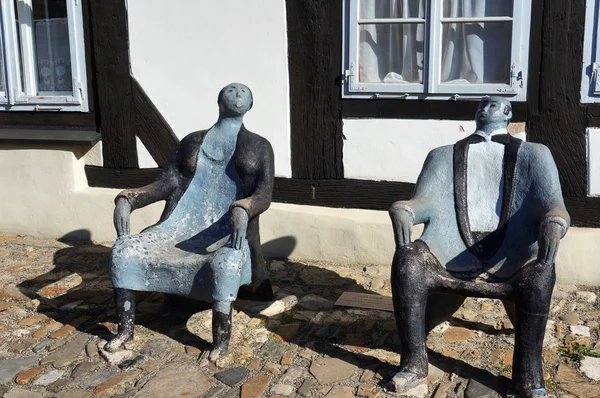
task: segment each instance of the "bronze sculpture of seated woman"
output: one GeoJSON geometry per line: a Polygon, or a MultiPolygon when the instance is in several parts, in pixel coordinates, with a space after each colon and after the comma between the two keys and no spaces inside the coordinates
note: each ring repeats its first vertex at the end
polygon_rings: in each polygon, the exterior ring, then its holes
{"type": "Polygon", "coordinates": [[[111,252],[110,272],[114,289],[119,328],[118,334],[104,346],[107,351],[115,350],[134,336],[135,291],[162,292],[210,302],[213,306],[213,348],[209,359],[215,360],[227,351],[231,329],[232,302],[237,298],[240,287],[245,288],[255,300],[274,300],[260,245],[259,228],[259,215],[270,206],[273,188],[274,170],[273,150],[266,139],[247,130],[242,123],[243,116],[252,107],[253,99],[250,89],[243,84],[233,83],[223,88],[218,95],[219,119],[210,129],[194,132],[184,138],[156,181],[141,188],[125,190],[117,196],[114,220],[118,238],[111,252]],[[129,216],[131,211],[160,200],[166,200],[166,205],[159,222],[136,235],[129,235],[129,216]]]}

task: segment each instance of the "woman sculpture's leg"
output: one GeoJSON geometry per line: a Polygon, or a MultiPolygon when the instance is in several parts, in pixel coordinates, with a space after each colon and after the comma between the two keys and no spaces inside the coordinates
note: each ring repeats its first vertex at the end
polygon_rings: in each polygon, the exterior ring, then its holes
{"type": "Polygon", "coordinates": [[[134,329],[135,303],[135,291],[127,289],[115,288],[115,303],[118,320],[118,333],[109,342],[104,345],[104,350],[111,352],[121,347],[124,343],[133,339],[134,329]]]}
{"type": "Polygon", "coordinates": [[[209,361],[216,361],[221,356],[227,354],[231,331],[232,309],[232,303],[228,301],[216,301],[213,303],[212,320],[213,342],[213,348],[209,356],[209,361]]]}

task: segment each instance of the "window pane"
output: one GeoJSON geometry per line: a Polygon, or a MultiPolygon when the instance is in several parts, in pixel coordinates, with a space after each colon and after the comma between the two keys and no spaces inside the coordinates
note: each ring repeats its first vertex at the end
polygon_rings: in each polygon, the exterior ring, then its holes
{"type": "Polygon", "coordinates": [[[33,0],[33,17],[38,87],[38,92],[72,92],[72,75],[66,0],[33,0]]]}
{"type": "Polygon", "coordinates": [[[513,0],[443,0],[443,17],[480,17],[503,16],[513,17],[513,0]]]}
{"type": "Polygon", "coordinates": [[[487,22],[485,23],[448,23],[443,26],[441,83],[463,84],[476,83],[501,83],[510,84],[511,49],[512,22],[487,22]]]}
{"type": "Polygon", "coordinates": [[[369,24],[360,26],[359,57],[359,82],[414,83],[423,83],[423,64],[424,38],[425,28],[424,24],[369,24]]]}
{"type": "Polygon", "coordinates": [[[361,0],[360,5],[360,19],[383,18],[424,18],[425,12],[425,0],[361,0]]]}

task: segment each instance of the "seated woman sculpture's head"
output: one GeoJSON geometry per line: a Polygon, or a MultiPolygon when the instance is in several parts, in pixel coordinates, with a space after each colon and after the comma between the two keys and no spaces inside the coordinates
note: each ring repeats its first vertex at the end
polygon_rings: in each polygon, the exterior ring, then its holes
{"type": "Polygon", "coordinates": [[[231,83],[221,89],[219,93],[217,102],[219,106],[219,112],[220,116],[242,116],[253,106],[253,98],[251,90],[246,85],[239,83],[231,83]]]}
{"type": "Polygon", "coordinates": [[[493,126],[496,128],[506,128],[508,125],[512,117],[512,108],[510,102],[505,98],[498,96],[490,96],[482,99],[477,110],[475,119],[478,129],[482,129],[484,127],[493,126]]]}

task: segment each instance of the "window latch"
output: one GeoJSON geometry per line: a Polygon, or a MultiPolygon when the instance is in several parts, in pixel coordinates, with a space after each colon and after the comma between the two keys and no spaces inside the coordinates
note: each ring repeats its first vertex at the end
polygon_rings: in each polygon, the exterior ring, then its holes
{"type": "Polygon", "coordinates": [[[523,80],[524,82],[523,76],[523,72],[521,71],[516,72],[516,65],[512,63],[511,70],[510,78],[511,80],[511,86],[515,87],[516,86],[520,87],[518,88],[523,88],[523,80]]]}
{"type": "Polygon", "coordinates": [[[600,77],[599,79],[600,70],[599,72],[600,67],[600,63],[595,61],[592,65],[592,78],[593,90],[594,94],[600,94],[600,77]]]}
{"type": "Polygon", "coordinates": [[[349,92],[350,91],[364,91],[365,87],[356,83],[355,74],[355,64],[351,63],[348,69],[344,71],[343,80],[343,84],[347,84],[349,92]]]}

